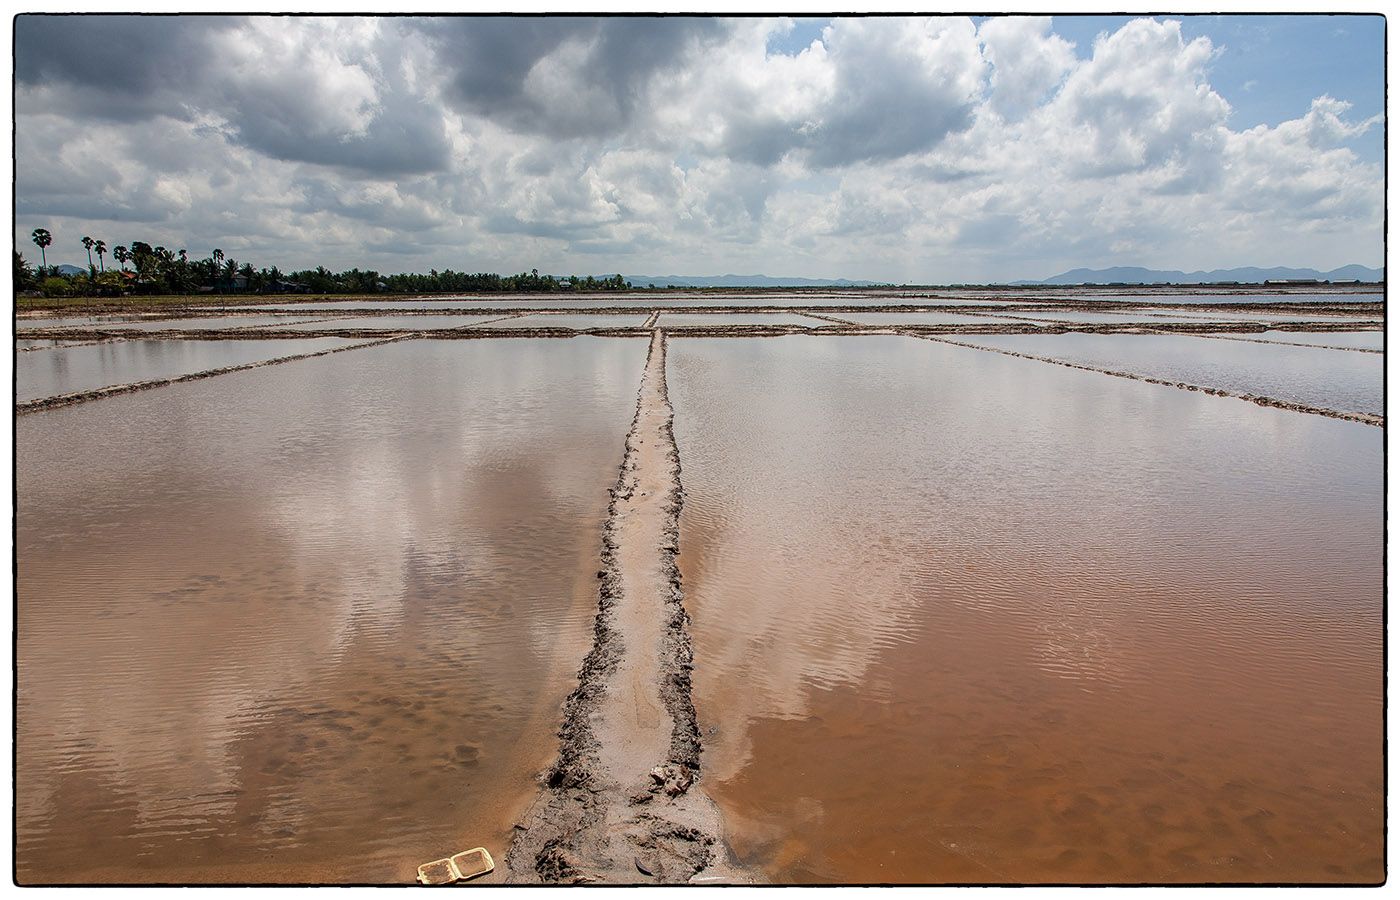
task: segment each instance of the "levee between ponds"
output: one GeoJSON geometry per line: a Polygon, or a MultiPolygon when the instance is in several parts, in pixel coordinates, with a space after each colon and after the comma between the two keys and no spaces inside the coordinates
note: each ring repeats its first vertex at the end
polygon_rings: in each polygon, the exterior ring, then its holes
{"type": "Polygon", "coordinates": [[[701,744],[691,693],[692,650],[676,558],[682,494],[680,470],[665,379],[665,334],[654,329],[633,420],[604,528],[599,598],[593,644],[580,669],[578,686],[565,703],[558,758],[542,779],[540,795],[518,827],[506,857],[507,880],[514,883],[624,884],[750,882],[757,879],[734,864],[725,844],[719,811],[699,783],[701,744]]]}

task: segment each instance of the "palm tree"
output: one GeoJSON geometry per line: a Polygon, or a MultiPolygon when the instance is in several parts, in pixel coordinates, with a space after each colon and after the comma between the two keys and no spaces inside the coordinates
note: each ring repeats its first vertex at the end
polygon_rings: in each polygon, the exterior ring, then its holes
{"type": "Polygon", "coordinates": [[[224,257],[224,253],[220,248],[215,248],[212,252],[212,257],[215,262],[216,266],[220,265],[223,261],[224,257]]]}
{"type": "Polygon", "coordinates": [[[89,236],[83,236],[81,240],[88,254],[89,264],[90,271],[94,267],[92,263],[92,249],[95,241],[89,236]]]}
{"type": "Polygon", "coordinates": [[[105,273],[105,266],[103,258],[106,251],[106,246],[105,241],[101,240],[94,241],[94,249],[98,256],[100,271],[105,273]]]}
{"type": "Polygon", "coordinates": [[[122,270],[125,271],[125,264],[131,257],[127,248],[123,245],[117,245],[113,251],[114,258],[118,262],[122,270]]]}
{"type": "Polygon", "coordinates": [[[32,234],[32,240],[41,249],[41,264],[43,269],[47,271],[46,254],[45,248],[52,244],[52,236],[48,230],[41,228],[35,228],[32,234]]]}

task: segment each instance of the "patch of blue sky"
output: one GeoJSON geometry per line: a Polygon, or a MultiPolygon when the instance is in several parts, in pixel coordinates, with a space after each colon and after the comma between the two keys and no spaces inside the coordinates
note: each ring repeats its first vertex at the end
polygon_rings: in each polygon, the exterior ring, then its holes
{"type": "Polygon", "coordinates": [[[820,39],[822,31],[830,20],[827,16],[813,18],[795,18],[791,28],[784,32],[775,32],[769,35],[766,45],[766,50],[769,55],[777,55],[796,56],[809,47],[813,41],[820,39]]]}
{"type": "MultiPolygon", "coordinates": [[[[1231,104],[1230,127],[1238,131],[1262,125],[1271,126],[1306,115],[1314,98],[1325,95],[1352,103],[1347,120],[1356,123],[1384,113],[1385,21],[1380,15],[1183,15],[1166,17],[1181,21],[1184,40],[1207,36],[1217,52],[1209,67],[1210,85],[1231,104]]],[[[1073,43],[1081,60],[1091,57],[1096,35],[1114,32],[1133,17],[1064,15],[1054,17],[1051,30],[1073,43]]],[[[1349,147],[1367,162],[1381,162],[1384,148],[1383,130],[1375,125],[1364,134],[1346,141],[1349,147]]]]}

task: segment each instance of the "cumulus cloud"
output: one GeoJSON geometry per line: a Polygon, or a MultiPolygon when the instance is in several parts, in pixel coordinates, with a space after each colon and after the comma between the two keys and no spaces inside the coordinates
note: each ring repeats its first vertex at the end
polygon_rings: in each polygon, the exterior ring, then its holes
{"type": "Polygon", "coordinates": [[[987,107],[1007,119],[1017,119],[1034,108],[1059,86],[1064,76],[1074,68],[1076,60],[1073,45],[1052,32],[1050,17],[1002,17],[987,19],[978,30],[977,35],[983,46],[983,53],[992,69],[987,107]]]}
{"type": "Polygon", "coordinates": [[[559,271],[737,271],[931,281],[1042,276],[1077,265],[1141,264],[1188,268],[1287,263],[1322,266],[1381,261],[1382,172],[1355,149],[1376,138],[1379,116],[1356,116],[1346,98],[1320,96],[1288,121],[1232,130],[1229,101],[1211,84],[1211,66],[1224,51],[1207,37],[1188,38],[1176,20],[1137,19],[1076,48],[1045,18],[837,18],[813,29],[807,46],[772,49],[795,26],[787,19],[630,18],[58,17],[26,15],[16,19],[16,213],[21,237],[39,225],[53,230],[60,255],[84,233],[116,243],[139,239],[204,253],[214,246],[261,264],[559,271]]]}

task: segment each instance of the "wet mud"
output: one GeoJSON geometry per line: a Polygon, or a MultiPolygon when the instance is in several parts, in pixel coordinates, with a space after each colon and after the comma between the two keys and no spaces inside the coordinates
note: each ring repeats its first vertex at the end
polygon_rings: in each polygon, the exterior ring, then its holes
{"type": "Polygon", "coordinates": [[[665,377],[665,335],[654,330],[635,415],[605,526],[594,642],[579,671],[578,685],[565,703],[558,759],[543,777],[542,792],[520,824],[506,857],[507,879],[511,883],[624,884],[750,882],[756,879],[733,864],[717,808],[699,785],[701,738],[691,697],[692,648],[677,563],[679,518],[683,494],[665,377]]]}

